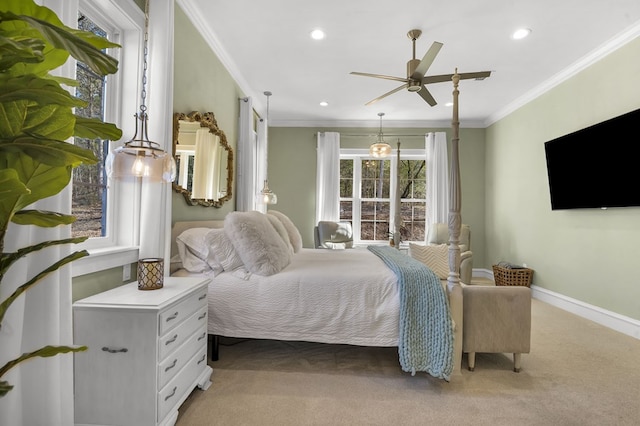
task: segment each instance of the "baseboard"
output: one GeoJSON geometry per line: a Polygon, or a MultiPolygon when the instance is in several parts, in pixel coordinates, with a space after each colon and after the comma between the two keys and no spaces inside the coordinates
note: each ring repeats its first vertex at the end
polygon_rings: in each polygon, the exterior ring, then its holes
{"type": "MultiPolygon", "coordinates": [[[[614,330],[630,336],[640,340],[640,321],[616,313],[549,290],[535,285],[531,285],[532,297],[539,300],[614,330]]],[[[493,275],[492,271],[485,269],[473,269],[473,276],[493,279],[493,275]]]]}

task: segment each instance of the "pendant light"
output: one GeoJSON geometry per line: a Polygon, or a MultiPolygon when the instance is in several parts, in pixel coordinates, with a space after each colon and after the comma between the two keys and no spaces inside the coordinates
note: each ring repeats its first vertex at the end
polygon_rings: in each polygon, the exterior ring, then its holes
{"type": "MultiPolygon", "coordinates": [[[[257,194],[256,199],[257,204],[263,204],[270,205],[277,204],[277,195],[269,188],[267,179],[265,179],[263,189],[257,194]]],[[[269,99],[272,94],[273,93],[269,91],[265,91],[264,94],[267,98],[267,103],[266,124],[265,129],[267,136],[266,140],[268,141],[269,110],[269,99]]],[[[267,146],[267,150],[265,150],[265,154],[267,161],[265,161],[267,168],[265,175],[269,174],[268,173],[268,144],[267,146]]]]}
{"type": "Polygon", "coordinates": [[[381,158],[389,156],[391,153],[392,149],[390,145],[384,141],[383,137],[382,126],[382,118],[385,114],[381,112],[377,114],[380,118],[380,128],[377,141],[370,146],[369,152],[372,157],[381,158]]]}
{"type": "Polygon", "coordinates": [[[134,114],[136,121],[134,138],[112,151],[107,158],[105,165],[108,177],[120,180],[126,180],[134,178],[142,178],[148,182],[174,182],[176,175],[176,164],[173,156],[162,149],[159,143],[150,141],[147,134],[147,123],[148,119],[146,102],[146,94],[148,47],[149,11],[149,0],[146,0],[145,7],[144,60],[142,78],[141,105],[139,113],[134,114]]]}

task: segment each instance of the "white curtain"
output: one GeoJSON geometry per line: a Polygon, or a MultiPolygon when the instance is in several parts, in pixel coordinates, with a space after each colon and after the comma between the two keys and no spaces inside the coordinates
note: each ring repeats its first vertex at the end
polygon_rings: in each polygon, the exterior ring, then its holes
{"type": "Polygon", "coordinates": [[[339,199],[340,161],[340,134],[336,132],[319,132],[317,136],[317,168],[316,191],[316,223],[320,221],[339,221],[339,199]]]}
{"type": "MultiPolygon", "coordinates": [[[[7,311],[0,328],[0,366],[20,355],[48,345],[73,345],[72,318],[71,275],[70,266],[66,266],[50,274],[16,300],[7,311]]],[[[73,354],[63,354],[48,358],[36,358],[22,363],[8,372],[2,379],[10,382],[15,388],[0,400],[0,425],[73,425],[73,354]]],[[[4,301],[16,288],[53,263],[71,252],[73,247],[59,246],[46,249],[22,259],[13,265],[3,278],[0,288],[0,301],[4,301]]],[[[19,248],[45,241],[70,237],[70,226],[46,228],[10,224],[5,237],[4,252],[12,252],[19,248]]],[[[74,27],[77,16],[77,0],[48,0],[40,3],[53,10],[65,24],[74,27]]],[[[57,195],[28,207],[71,214],[71,192],[69,187],[57,195]]],[[[75,75],[75,61],[69,61],[55,73],[70,78],[75,75]]]]}
{"type": "Polygon", "coordinates": [[[255,201],[256,161],[256,137],[253,127],[253,115],[252,100],[249,96],[240,100],[239,135],[237,146],[237,170],[236,177],[237,181],[236,186],[236,211],[250,211],[255,210],[255,201]]]}
{"type": "Polygon", "coordinates": [[[448,161],[446,133],[444,132],[431,133],[426,134],[425,147],[426,154],[427,182],[426,200],[427,206],[426,222],[427,230],[433,223],[448,223],[449,205],[449,184],[448,161]]]}
{"type": "MultiPolygon", "coordinates": [[[[255,201],[258,192],[263,188],[264,181],[267,179],[268,173],[268,162],[267,158],[268,154],[268,123],[266,119],[260,119],[257,124],[257,134],[256,157],[256,171],[253,189],[251,190],[255,201]]],[[[265,213],[267,212],[267,205],[262,203],[258,203],[254,201],[255,210],[265,213]]]]}
{"type": "Polygon", "coordinates": [[[192,198],[199,199],[217,200],[219,197],[219,168],[214,166],[219,163],[220,149],[219,137],[211,133],[208,128],[200,128],[196,131],[194,164],[193,173],[192,198]]]}
{"type": "MultiPolygon", "coordinates": [[[[47,345],[73,345],[72,326],[72,309],[70,265],[48,276],[17,299],[9,308],[0,328],[0,366],[24,353],[33,351],[47,345]]],[[[15,387],[4,397],[0,398],[0,425],[73,425],[73,354],[62,354],[49,358],[37,358],[27,361],[12,369],[2,378],[15,387]]],[[[5,300],[15,289],[52,264],[71,252],[72,247],[61,246],[46,249],[22,259],[11,267],[3,279],[0,288],[0,300],[5,300]]],[[[5,252],[11,252],[23,247],[45,241],[70,237],[70,227],[66,226],[47,229],[43,228],[10,224],[5,239],[5,252]]],[[[31,208],[70,213],[71,192],[68,188],[59,195],[36,203],[31,208]]]]}

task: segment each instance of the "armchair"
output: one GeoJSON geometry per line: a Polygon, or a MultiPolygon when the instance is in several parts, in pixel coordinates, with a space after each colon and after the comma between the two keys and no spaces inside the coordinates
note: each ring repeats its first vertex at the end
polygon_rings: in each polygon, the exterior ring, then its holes
{"type": "MultiPolygon", "coordinates": [[[[472,251],[470,249],[470,226],[462,224],[459,241],[461,255],[460,274],[460,280],[466,284],[471,284],[473,265],[472,251]]],[[[430,226],[428,230],[426,242],[429,245],[434,245],[449,244],[449,233],[448,224],[444,223],[437,223],[430,226]]]]}
{"type": "Polygon", "coordinates": [[[315,248],[336,249],[345,249],[353,247],[353,234],[352,227],[350,222],[342,222],[320,221],[314,229],[314,236],[315,248]]]}

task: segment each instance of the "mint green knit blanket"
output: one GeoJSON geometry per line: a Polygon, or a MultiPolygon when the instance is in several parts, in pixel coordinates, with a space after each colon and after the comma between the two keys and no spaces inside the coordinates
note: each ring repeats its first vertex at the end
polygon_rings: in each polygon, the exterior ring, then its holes
{"type": "Polygon", "coordinates": [[[435,377],[448,381],[453,370],[454,336],[447,295],[437,276],[424,264],[389,246],[368,246],[369,250],[378,256],[397,276],[400,301],[399,334],[398,352],[401,369],[414,375],[418,371],[426,372],[435,377]]]}

